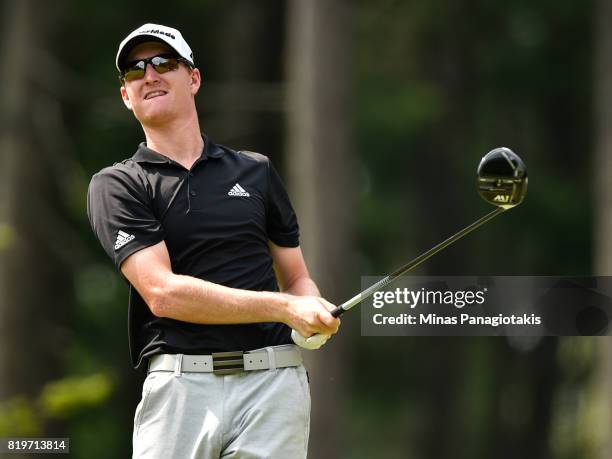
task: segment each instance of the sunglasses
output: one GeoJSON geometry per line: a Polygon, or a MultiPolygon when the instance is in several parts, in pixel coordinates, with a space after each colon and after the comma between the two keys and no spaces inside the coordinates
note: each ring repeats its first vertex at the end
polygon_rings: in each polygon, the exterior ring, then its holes
{"type": "Polygon", "coordinates": [[[191,63],[186,59],[169,54],[163,54],[140,60],[130,62],[123,68],[119,77],[121,82],[138,80],[144,77],[147,64],[150,64],[157,73],[161,74],[178,69],[180,61],[184,63],[191,68],[191,63]]]}

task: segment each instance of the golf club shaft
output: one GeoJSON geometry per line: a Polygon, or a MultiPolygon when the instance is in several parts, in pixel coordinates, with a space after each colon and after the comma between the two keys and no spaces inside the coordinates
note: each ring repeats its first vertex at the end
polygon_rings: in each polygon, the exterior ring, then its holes
{"type": "Polygon", "coordinates": [[[336,308],[331,312],[332,316],[338,317],[344,313],[393,281],[393,280],[414,268],[429,258],[492,219],[507,210],[501,207],[497,207],[496,209],[429,250],[396,270],[387,276],[355,296],[336,308]]]}

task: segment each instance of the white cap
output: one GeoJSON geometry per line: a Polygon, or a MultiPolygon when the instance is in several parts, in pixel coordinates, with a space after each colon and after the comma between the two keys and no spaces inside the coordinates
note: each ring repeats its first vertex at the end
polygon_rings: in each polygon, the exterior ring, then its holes
{"type": "Polygon", "coordinates": [[[116,58],[116,68],[120,71],[120,63],[122,63],[131,49],[138,44],[148,41],[160,41],[167,44],[175,50],[179,55],[187,60],[194,66],[193,53],[191,49],[178,30],[170,27],[149,23],[141,26],[129,34],[121,43],[118,50],[116,58]]]}

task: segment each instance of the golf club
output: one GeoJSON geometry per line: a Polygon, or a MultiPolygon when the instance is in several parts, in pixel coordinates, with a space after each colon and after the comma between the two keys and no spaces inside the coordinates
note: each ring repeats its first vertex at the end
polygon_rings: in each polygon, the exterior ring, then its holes
{"type": "Polygon", "coordinates": [[[437,253],[505,211],[521,203],[526,195],[528,182],[526,166],[520,158],[508,148],[501,147],[493,150],[486,154],[481,160],[477,170],[477,188],[480,195],[485,201],[496,206],[496,209],[401,267],[336,308],[331,313],[333,317],[338,317],[393,281],[398,277],[406,273],[437,253]]]}

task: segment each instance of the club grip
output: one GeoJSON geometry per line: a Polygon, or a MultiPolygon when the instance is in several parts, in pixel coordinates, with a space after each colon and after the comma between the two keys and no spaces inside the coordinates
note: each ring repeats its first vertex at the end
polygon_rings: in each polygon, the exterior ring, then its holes
{"type": "Polygon", "coordinates": [[[339,306],[333,310],[331,311],[331,315],[336,318],[337,318],[345,312],[346,312],[346,310],[339,306]]]}

